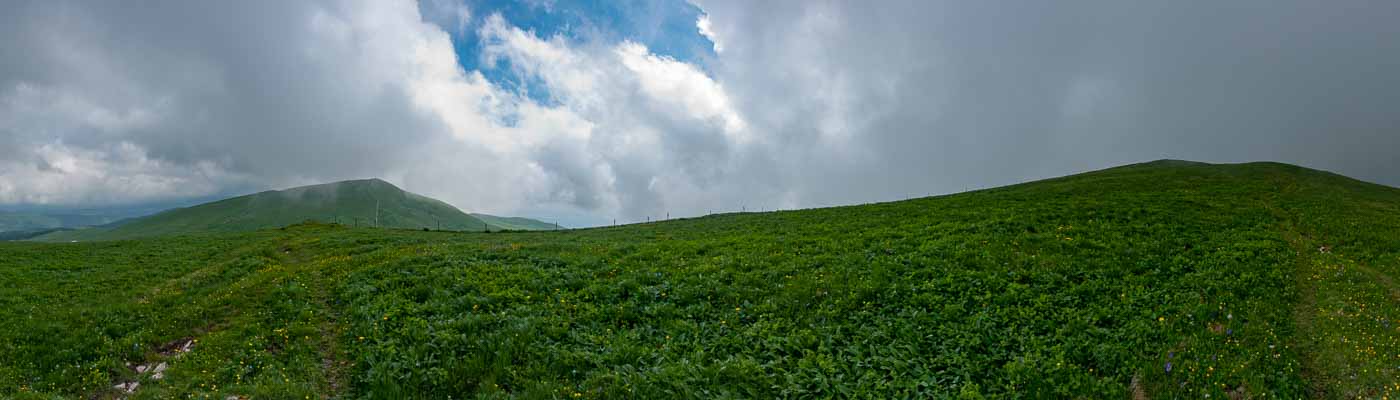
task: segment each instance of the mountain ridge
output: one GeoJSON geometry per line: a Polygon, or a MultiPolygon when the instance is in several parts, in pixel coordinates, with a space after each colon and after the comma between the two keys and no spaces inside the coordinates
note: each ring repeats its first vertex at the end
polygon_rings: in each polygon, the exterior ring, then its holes
{"type": "Polygon", "coordinates": [[[403,229],[422,229],[470,231],[539,229],[525,225],[495,224],[468,214],[445,202],[407,191],[379,178],[368,178],[302,186],[279,190],[270,190],[218,200],[193,206],[170,209],[146,217],[136,218],[111,225],[49,233],[32,239],[39,241],[81,241],[125,239],[195,233],[248,231],[281,227],[306,221],[316,221],[354,226],[368,226],[403,229]]]}

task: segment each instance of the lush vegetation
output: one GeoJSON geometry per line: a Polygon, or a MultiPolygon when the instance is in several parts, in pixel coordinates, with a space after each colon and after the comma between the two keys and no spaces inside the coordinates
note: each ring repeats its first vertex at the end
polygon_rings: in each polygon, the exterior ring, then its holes
{"type": "Polygon", "coordinates": [[[549,232],[463,233],[370,229],[314,224],[249,233],[74,244],[0,243],[0,319],[0,397],[119,396],[115,383],[142,382],[132,398],[164,398],[178,395],[288,398],[331,394],[355,398],[741,398],[802,397],[961,398],[1394,398],[1400,391],[1400,308],[1400,190],[1282,164],[1215,165],[1157,162],[965,194],[839,208],[723,215],[611,228],[549,232]],[[128,365],[170,364],[160,381],[128,365]],[[195,341],[187,354],[169,350],[187,338],[195,341]]]}
{"type": "Polygon", "coordinates": [[[127,221],[113,226],[97,227],[41,235],[37,240],[59,242],[125,239],[207,232],[240,232],[279,227],[310,220],[351,226],[419,229],[423,228],[449,230],[528,230],[544,223],[523,218],[494,217],[502,220],[506,224],[493,224],[463,212],[446,203],[402,190],[382,180],[368,179],[299,187],[280,191],[269,191],[183,208],[178,208],[147,217],[127,221]]]}

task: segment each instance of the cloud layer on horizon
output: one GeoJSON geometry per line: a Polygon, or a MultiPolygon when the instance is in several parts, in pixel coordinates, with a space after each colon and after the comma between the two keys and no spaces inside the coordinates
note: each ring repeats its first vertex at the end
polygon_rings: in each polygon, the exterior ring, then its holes
{"type": "Polygon", "coordinates": [[[141,8],[101,2],[18,2],[0,13],[0,204],[114,204],[164,200],[375,176],[472,211],[576,216],[576,224],[736,209],[807,207],[884,200],[992,186],[1163,157],[1223,162],[1271,160],[1295,163],[1400,186],[1400,77],[1400,26],[1390,21],[1400,10],[1393,2],[1355,2],[1344,8],[1310,2],[1164,3],[1073,2],[1050,5],[912,1],[883,3],[699,1],[695,33],[712,41],[712,52],[692,59],[676,59],[631,40],[589,40],[537,33],[453,0],[171,3],[141,8]],[[481,46],[471,65],[535,85],[504,85],[463,66],[453,42],[468,35],[481,46]]]}

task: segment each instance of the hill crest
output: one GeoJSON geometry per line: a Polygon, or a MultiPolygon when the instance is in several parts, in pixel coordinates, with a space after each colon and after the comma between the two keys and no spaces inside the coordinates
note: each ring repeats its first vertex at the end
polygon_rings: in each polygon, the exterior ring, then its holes
{"type": "Polygon", "coordinates": [[[348,225],[406,229],[433,229],[461,231],[543,229],[532,225],[520,224],[502,225],[468,214],[445,202],[410,192],[379,178],[367,178],[265,191],[162,212],[109,227],[100,227],[52,233],[35,238],[41,241],[77,241],[108,240],[209,232],[237,232],[281,227],[307,221],[316,221],[348,225]]]}

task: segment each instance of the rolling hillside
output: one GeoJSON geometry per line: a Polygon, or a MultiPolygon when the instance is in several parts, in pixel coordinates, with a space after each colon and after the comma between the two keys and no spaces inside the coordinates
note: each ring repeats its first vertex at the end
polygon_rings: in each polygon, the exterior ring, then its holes
{"type": "Polygon", "coordinates": [[[518,217],[503,217],[477,213],[472,213],[471,215],[492,225],[511,230],[548,230],[561,229],[553,223],[548,223],[528,218],[518,217]]]}
{"type": "Polygon", "coordinates": [[[53,233],[38,237],[38,241],[85,241],[123,239],[193,233],[236,232],[281,227],[310,220],[356,226],[375,226],[387,228],[462,230],[498,230],[523,228],[494,225],[465,213],[446,203],[402,190],[382,179],[366,179],[300,187],[278,191],[269,191],[212,202],[195,206],[170,210],[147,217],[135,219],[110,227],[98,227],[53,233]]]}
{"type": "Polygon", "coordinates": [[[1400,190],[1277,162],[1219,165],[1170,161],[1147,163],[968,193],[875,204],[794,211],[730,214],[584,230],[492,233],[359,229],[342,225],[304,224],[276,230],[100,243],[0,243],[1,319],[0,351],[0,397],[9,398],[510,398],[1083,398],[1103,399],[1396,398],[1400,388],[1400,190]]]}

